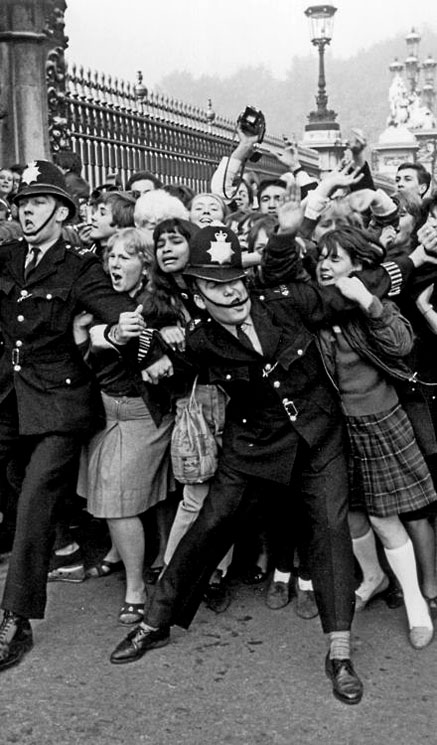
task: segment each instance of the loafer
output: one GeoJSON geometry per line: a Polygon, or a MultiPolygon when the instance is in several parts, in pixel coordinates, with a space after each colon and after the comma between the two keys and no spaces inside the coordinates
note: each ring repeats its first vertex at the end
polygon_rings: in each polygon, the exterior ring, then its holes
{"type": "Polygon", "coordinates": [[[272,579],[267,591],[265,601],[267,607],[274,610],[284,608],[290,601],[291,590],[290,587],[290,582],[274,581],[272,579]]]}
{"type": "Polygon", "coordinates": [[[114,664],[123,664],[135,661],[141,658],[147,651],[167,645],[170,640],[170,631],[168,626],[161,627],[155,630],[144,629],[143,625],[139,625],[133,629],[121,643],[115,648],[110,657],[110,662],[114,664]]]}
{"type": "Polygon", "coordinates": [[[2,622],[0,626],[0,671],[7,669],[19,663],[26,652],[32,648],[33,642],[32,630],[29,621],[9,611],[5,611],[2,622]]]}
{"type": "Polygon", "coordinates": [[[334,696],[340,701],[350,705],[357,704],[361,701],[363,694],[363,684],[355,672],[350,658],[340,659],[330,659],[328,651],[325,662],[325,670],[328,677],[332,682],[334,696]]]}
{"type": "Polygon", "coordinates": [[[211,582],[205,590],[203,598],[205,603],[208,608],[216,613],[221,613],[226,611],[232,602],[232,598],[225,579],[221,578],[220,580],[211,582]]]}
{"type": "Polygon", "coordinates": [[[409,640],[412,647],[416,649],[422,649],[426,647],[430,644],[433,639],[434,633],[433,627],[426,627],[418,626],[416,627],[412,627],[409,632],[409,640]]]}
{"type": "Polygon", "coordinates": [[[319,612],[316,604],[314,592],[310,590],[303,590],[296,582],[296,593],[297,597],[296,606],[296,612],[299,617],[308,620],[317,617],[319,612]]]}

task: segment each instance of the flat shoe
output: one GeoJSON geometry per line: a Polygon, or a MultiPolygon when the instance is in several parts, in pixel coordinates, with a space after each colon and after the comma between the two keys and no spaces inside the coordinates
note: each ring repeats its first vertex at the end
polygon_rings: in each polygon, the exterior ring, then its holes
{"type": "Polygon", "coordinates": [[[359,612],[363,610],[369,603],[373,599],[378,595],[383,593],[387,590],[389,585],[389,579],[385,574],[384,576],[377,586],[376,586],[367,599],[362,598],[356,591],[355,596],[355,612],[359,612]]]}
{"type": "Polygon", "coordinates": [[[412,647],[416,649],[422,649],[429,645],[432,640],[434,635],[434,631],[433,627],[426,627],[418,626],[416,627],[412,627],[409,632],[409,640],[412,647]]]}
{"type": "Polygon", "coordinates": [[[144,614],[144,603],[135,604],[133,603],[130,604],[126,603],[121,607],[118,619],[120,624],[125,625],[130,625],[137,624],[143,620],[144,614]]]}
{"type": "Polygon", "coordinates": [[[154,630],[144,629],[141,625],[137,625],[115,649],[110,657],[110,662],[114,664],[123,664],[135,661],[141,658],[147,651],[164,646],[170,642],[170,630],[168,626],[162,627],[154,630]]]}
{"type": "Polygon", "coordinates": [[[124,566],[122,561],[112,562],[104,559],[96,564],[88,568],[86,572],[86,576],[95,578],[104,577],[121,570],[124,566]]]}
{"type": "Polygon", "coordinates": [[[262,569],[258,566],[253,566],[247,570],[242,579],[244,584],[250,585],[254,584],[254,585],[263,583],[267,576],[267,572],[262,569]]]}
{"type": "Polygon", "coordinates": [[[325,670],[328,677],[332,682],[334,695],[339,701],[350,705],[357,704],[361,701],[363,693],[363,684],[355,672],[350,658],[340,659],[330,659],[328,652],[325,662],[325,670]]]}

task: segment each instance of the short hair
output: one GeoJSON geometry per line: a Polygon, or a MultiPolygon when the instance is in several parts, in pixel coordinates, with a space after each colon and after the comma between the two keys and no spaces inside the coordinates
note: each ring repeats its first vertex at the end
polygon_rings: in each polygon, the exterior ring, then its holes
{"type": "Polygon", "coordinates": [[[134,219],[135,201],[130,194],[116,191],[117,192],[109,192],[104,194],[97,200],[96,205],[103,204],[109,206],[112,212],[112,226],[119,228],[135,227],[134,219]]]}
{"type": "Polygon", "coordinates": [[[271,179],[265,179],[260,182],[258,193],[258,199],[260,199],[262,194],[268,187],[273,186],[280,187],[286,190],[287,186],[286,182],[282,179],[278,178],[273,178],[271,179]]]}
{"type": "Polygon", "coordinates": [[[184,184],[177,183],[175,184],[170,184],[163,187],[166,192],[173,196],[179,198],[186,208],[189,209],[193,198],[195,194],[194,190],[188,186],[184,184]]]}
{"type": "Polygon", "coordinates": [[[414,170],[417,174],[419,184],[425,184],[427,189],[428,189],[431,182],[431,175],[425,167],[420,163],[415,163],[405,162],[400,164],[397,170],[397,173],[404,170],[409,169],[414,170]]]}
{"type": "Polygon", "coordinates": [[[188,219],[188,213],[182,202],[176,197],[170,195],[162,189],[150,191],[143,194],[136,200],[134,211],[134,219],[136,227],[144,227],[150,220],[158,222],[168,218],[177,217],[183,219],[188,219]]]}
{"type": "Polygon", "coordinates": [[[72,172],[78,175],[81,175],[82,165],[82,161],[80,155],[71,150],[69,150],[56,152],[54,156],[54,161],[57,166],[61,168],[72,172]]]}
{"type": "Polygon", "coordinates": [[[317,248],[319,255],[325,246],[329,255],[336,256],[339,246],[349,254],[351,260],[354,264],[361,263],[372,266],[377,266],[385,259],[385,249],[380,245],[370,240],[369,236],[361,229],[345,226],[325,233],[319,240],[317,248]]]}
{"type": "Polygon", "coordinates": [[[103,253],[103,268],[108,272],[108,256],[115,244],[122,242],[127,252],[140,258],[144,266],[149,266],[151,262],[148,240],[142,231],[134,227],[127,227],[118,230],[110,237],[103,253]]]}
{"type": "Polygon", "coordinates": [[[157,176],[152,173],[148,171],[136,171],[131,175],[126,184],[126,191],[132,190],[132,185],[137,181],[143,180],[147,180],[151,181],[154,185],[155,189],[160,189],[164,186],[161,181],[157,176]]]}

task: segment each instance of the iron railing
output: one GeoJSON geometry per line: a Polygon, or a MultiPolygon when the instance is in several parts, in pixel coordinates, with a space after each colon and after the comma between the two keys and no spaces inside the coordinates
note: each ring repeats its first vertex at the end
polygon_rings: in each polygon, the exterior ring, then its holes
{"type": "MultiPolygon", "coordinates": [[[[80,155],[84,166],[83,175],[93,188],[106,182],[111,172],[119,173],[124,183],[134,171],[143,170],[151,171],[167,184],[179,182],[188,185],[196,192],[208,190],[212,174],[222,156],[231,152],[235,138],[235,123],[228,119],[215,115],[211,108],[203,109],[144,89],[140,73],[137,85],[73,65],[66,72],[65,101],[71,148],[80,155]]],[[[281,149],[283,140],[267,135],[263,143],[261,159],[255,164],[250,163],[250,169],[257,172],[261,178],[279,176],[285,169],[268,148],[281,149]]],[[[299,154],[311,172],[318,172],[318,155],[309,149],[299,154]]]]}

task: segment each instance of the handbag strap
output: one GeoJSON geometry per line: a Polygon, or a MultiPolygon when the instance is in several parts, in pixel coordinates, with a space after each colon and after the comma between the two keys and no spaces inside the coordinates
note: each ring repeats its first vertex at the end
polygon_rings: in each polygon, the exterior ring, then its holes
{"type": "Polygon", "coordinates": [[[196,375],[193,385],[192,390],[189,401],[189,406],[191,407],[195,401],[195,393],[198,379],[198,375],[196,375]]]}

